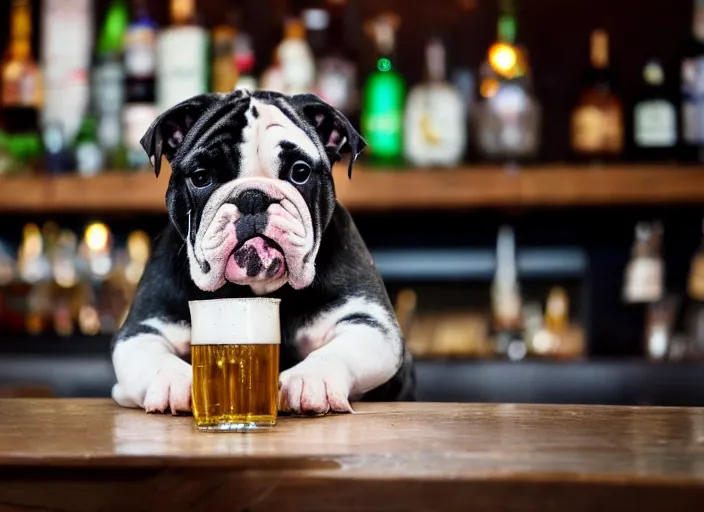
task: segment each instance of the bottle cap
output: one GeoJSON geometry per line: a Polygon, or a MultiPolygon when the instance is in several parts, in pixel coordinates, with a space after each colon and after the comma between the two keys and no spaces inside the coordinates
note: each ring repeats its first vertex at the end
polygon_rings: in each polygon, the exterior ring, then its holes
{"type": "Polygon", "coordinates": [[[662,67],[659,61],[655,60],[650,60],[646,65],[643,70],[643,75],[644,79],[649,85],[656,86],[662,85],[664,81],[664,72],[662,67]]]}

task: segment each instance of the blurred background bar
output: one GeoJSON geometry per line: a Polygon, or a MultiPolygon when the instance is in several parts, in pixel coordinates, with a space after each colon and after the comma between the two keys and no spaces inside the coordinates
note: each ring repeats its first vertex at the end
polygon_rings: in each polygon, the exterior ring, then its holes
{"type": "Polygon", "coordinates": [[[113,377],[109,354],[111,339],[124,318],[157,235],[167,222],[164,197],[170,170],[156,178],[138,142],[156,115],[183,99],[201,93],[242,88],[315,93],[341,110],[370,143],[349,180],[342,165],[335,172],[338,200],[351,211],[384,280],[417,365],[420,400],[457,401],[704,405],[704,0],[658,2],[590,0],[437,0],[430,2],[376,0],[6,0],[0,9],[0,396],[109,396],[113,377]]]}

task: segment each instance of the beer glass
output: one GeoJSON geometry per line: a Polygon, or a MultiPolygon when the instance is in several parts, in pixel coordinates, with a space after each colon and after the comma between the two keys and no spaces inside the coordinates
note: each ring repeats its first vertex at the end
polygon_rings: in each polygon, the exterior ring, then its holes
{"type": "Polygon", "coordinates": [[[281,340],[279,310],[280,299],[266,298],[242,298],[238,299],[217,299],[188,302],[191,316],[191,357],[193,376],[192,399],[192,411],[197,429],[205,431],[249,431],[272,427],[276,424],[279,368],[279,356],[281,340]]]}

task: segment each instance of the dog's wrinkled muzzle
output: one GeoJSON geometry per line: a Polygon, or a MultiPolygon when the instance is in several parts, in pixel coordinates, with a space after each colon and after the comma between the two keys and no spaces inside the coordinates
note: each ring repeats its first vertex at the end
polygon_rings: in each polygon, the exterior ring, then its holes
{"type": "Polygon", "coordinates": [[[204,209],[200,224],[193,244],[188,244],[191,273],[194,282],[203,290],[212,291],[223,285],[226,281],[251,286],[255,293],[264,294],[279,288],[287,282],[295,289],[304,288],[312,282],[314,275],[313,263],[319,245],[314,239],[314,231],[310,212],[301,194],[290,184],[281,180],[262,178],[244,178],[225,184],[212,195],[204,209]]]}

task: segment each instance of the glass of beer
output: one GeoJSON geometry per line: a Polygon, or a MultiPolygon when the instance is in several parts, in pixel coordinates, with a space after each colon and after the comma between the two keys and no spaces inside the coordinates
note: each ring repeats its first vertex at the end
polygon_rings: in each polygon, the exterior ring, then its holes
{"type": "Polygon", "coordinates": [[[189,302],[191,317],[191,357],[193,376],[192,399],[192,411],[197,429],[205,431],[249,431],[273,427],[277,419],[277,408],[280,344],[281,340],[279,310],[280,299],[266,298],[242,298],[238,299],[216,299],[189,302]]]}

